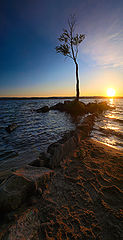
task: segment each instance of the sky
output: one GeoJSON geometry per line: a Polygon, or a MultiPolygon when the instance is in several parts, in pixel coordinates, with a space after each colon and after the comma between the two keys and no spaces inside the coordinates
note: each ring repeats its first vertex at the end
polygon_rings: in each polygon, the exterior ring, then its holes
{"type": "Polygon", "coordinates": [[[117,0],[44,0],[23,0],[19,1],[15,0],[1,0],[0,3],[0,96],[28,96],[40,96],[44,97],[53,96],[75,96],[75,66],[71,58],[66,59],[61,55],[56,53],[55,48],[58,43],[58,37],[62,32],[63,28],[67,28],[68,19],[71,14],[75,14],[77,19],[76,32],[87,35],[79,48],[78,62],[79,66],[80,90],[80,96],[106,96],[107,88],[114,88],[116,92],[116,96],[123,96],[123,10],[123,0],[117,0]]]}

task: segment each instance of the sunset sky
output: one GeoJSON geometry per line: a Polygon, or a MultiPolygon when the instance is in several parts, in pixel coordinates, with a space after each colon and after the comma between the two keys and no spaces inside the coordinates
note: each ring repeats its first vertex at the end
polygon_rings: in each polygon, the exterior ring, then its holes
{"type": "Polygon", "coordinates": [[[23,0],[19,1],[15,0],[1,0],[0,3],[0,96],[75,96],[75,66],[71,59],[65,59],[63,56],[56,53],[55,48],[58,43],[57,39],[62,32],[63,28],[67,28],[67,20],[70,14],[76,14],[77,21],[77,25],[76,29],[78,33],[86,34],[86,37],[80,46],[78,61],[79,65],[80,87],[80,96],[106,96],[107,88],[114,88],[116,92],[116,96],[123,96],[123,0],[61,0],[23,0]]]}

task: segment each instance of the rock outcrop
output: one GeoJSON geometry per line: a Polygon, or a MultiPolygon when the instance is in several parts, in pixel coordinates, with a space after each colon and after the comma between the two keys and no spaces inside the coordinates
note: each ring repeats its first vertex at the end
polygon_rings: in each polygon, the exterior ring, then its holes
{"type": "Polygon", "coordinates": [[[50,110],[57,110],[62,112],[66,112],[72,115],[73,116],[77,116],[84,115],[86,113],[100,113],[106,110],[111,109],[110,105],[109,107],[106,101],[104,102],[96,103],[98,102],[96,102],[85,104],[83,102],[74,100],[72,101],[64,101],[64,103],[58,103],[55,105],[50,107],[50,108],[47,106],[45,106],[41,108],[36,110],[36,112],[40,113],[40,112],[44,113],[42,112],[48,112],[50,110]]]}
{"type": "Polygon", "coordinates": [[[0,187],[0,209],[1,215],[9,212],[10,211],[17,209],[24,201],[28,202],[31,195],[35,194],[39,187],[41,189],[40,192],[44,189],[46,184],[50,179],[53,174],[53,171],[47,168],[41,167],[43,168],[37,167],[32,167],[27,165],[27,166],[24,167],[15,171],[0,187]]]}
{"type": "Polygon", "coordinates": [[[100,102],[98,103],[94,102],[92,103],[88,103],[86,106],[86,111],[89,113],[100,113],[109,109],[111,109],[111,108],[107,103],[105,100],[104,102],[100,102]]]}

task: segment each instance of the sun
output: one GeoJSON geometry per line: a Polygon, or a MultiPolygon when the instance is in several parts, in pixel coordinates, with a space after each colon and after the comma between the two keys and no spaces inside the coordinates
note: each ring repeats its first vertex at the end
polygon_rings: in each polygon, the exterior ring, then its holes
{"type": "Polygon", "coordinates": [[[115,95],[115,89],[111,88],[108,88],[107,91],[107,96],[110,97],[114,97],[115,95]]]}

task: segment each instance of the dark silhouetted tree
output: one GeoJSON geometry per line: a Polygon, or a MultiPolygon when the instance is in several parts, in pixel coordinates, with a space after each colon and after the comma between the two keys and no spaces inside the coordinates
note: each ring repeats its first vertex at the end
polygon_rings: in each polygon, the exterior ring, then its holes
{"type": "Polygon", "coordinates": [[[78,67],[77,59],[78,53],[78,49],[79,45],[85,38],[85,34],[81,34],[75,33],[76,23],[75,15],[72,15],[68,20],[68,29],[63,29],[63,32],[58,39],[60,41],[60,45],[58,46],[56,46],[56,52],[59,53],[63,54],[64,56],[69,57],[74,61],[76,68],[76,99],[79,100],[79,84],[78,67]]]}

